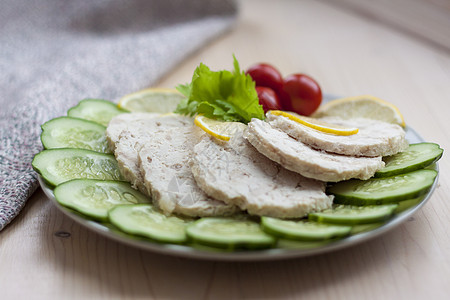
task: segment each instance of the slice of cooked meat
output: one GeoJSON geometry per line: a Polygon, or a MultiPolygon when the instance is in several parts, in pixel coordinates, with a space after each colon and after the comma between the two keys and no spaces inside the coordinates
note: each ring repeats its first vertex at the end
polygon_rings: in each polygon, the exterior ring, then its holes
{"type": "Polygon", "coordinates": [[[192,174],[189,164],[194,146],[199,140],[204,133],[201,129],[196,126],[190,125],[183,127],[168,129],[151,133],[140,142],[144,144],[139,153],[139,158],[141,171],[144,176],[145,186],[147,190],[152,196],[154,203],[162,210],[167,213],[174,213],[196,217],[233,215],[238,209],[236,206],[220,201],[213,199],[203,192],[197,185],[192,174]]]}
{"type": "Polygon", "coordinates": [[[384,167],[384,163],[380,157],[357,157],[340,155],[314,149],[291,137],[284,132],[274,128],[268,123],[254,118],[248,125],[248,127],[244,134],[245,138],[260,152],[272,160],[280,164],[286,168],[309,178],[332,182],[336,182],[352,178],[367,179],[373,176],[376,171],[384,167]]]}
{"type": "Polygon", "coordinates": [[[357,134],[346,136],[341,136],[324,133],[300,124],[286,117],[267,113],[267,120],[271,126],[284,132],[290,136],[316,149],[319,149],[334,153],[353,156],[368,156],[372,157],[392,155],[402,151],[408,147],[408,143],[405,137],[405,131],[398,125],[375,120],[361,118],[345,120],[337,117],[331,117],[321,118],[320,120],[330,123],[346,127],[356,127],[360,130],[357,134]]]}
{"type": "Polygon", "coordinates": [[[158,113],[124,113],[118,115],[111,119],[107,127],[106,131],[106,135],[109,147],[114,152],[116,147],[116,143],[119,139],[120,134],[125,130],[128,130],[129,126],[133,127],[137,127],[136,122],[140,122],[144,123],[153,118],[162,115],[158,113]]]}
{"type": "Polygon", "coordinates": [[[237,134],[228,142],[223,142],[208,136],[204,137],[194,148],[194,153],[191,165],[191,169],[197,183],[206,193],[212,197],[237,206],[251,214],[256,215],[286,218],[302,217],[311,212],[320,211],[331,207],[333,197],[325,194],[325,183],[306,178],[296,173],[287,170],[258,152],[255,148],[244,139],[241,132],[237,134]]]}
{"type": "Polygon", "coordinates": [[[151,196],[147,191],[144,185],[144,179],[138,164],[138,153],[143,145],[139,142],[145,134],[135,133],[131,131],[126,130],[121,133],[117,142],[114,153],[117,161],[120,172],[123,176],[132,186],[148,196],[151,196]]]}
{"type": "Polygon", "coordinates": [[[113,147],[115,156],[118,162],[120,171],[126,180],[130,182],[132,186],[138,189],[145,194],[149,195],[144,185],[144,179],[141,173],[138,163],[138,152],[146,141],[144,137],[153,132],[165,131],[169,128],[189,126],[193,123],[191,118],[178,115],[164,115],[149,113],[132,113],[120,115],[112,119],[107,129],[107,137],[113,147]]]}

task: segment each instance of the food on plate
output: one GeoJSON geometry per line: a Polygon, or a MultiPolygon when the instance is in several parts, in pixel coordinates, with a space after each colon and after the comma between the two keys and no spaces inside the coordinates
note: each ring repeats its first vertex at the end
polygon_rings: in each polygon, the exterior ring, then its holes
{"type": "Polygon", "coordinates": [[[200,64],[194,72],[191,83],[185,85],[181,85],[177,88],[186,98],[182,100],[175,111],[177,113],[192,116],[198,114],[202,114],[209,118],[226,121],[234,121],[248,123],[253,118],[264,119],[264,112],[262,107],[259,103],[258,96],[255,88],[255,84],[251,77],[240,70],[238,62],[234,56],[234,71],[232,72],[226,70],[220,71],[211,71],[205,64],[200,64]]]}
{"type": "Polygon", "coordinates": [[[112,117],[125,112],[124,110],[118,107],[113,103],[109,101],[101,99],[85,99],[80,101],[77,105],[69,109],[67,113],[68,116],[78,118],[89,120],[100,124],[104,126],[107,126],[112,117]]]}
{"type": "MultiPolygon", "coordinates": [[[[374,230],[386,224],[387,221],[386,220],[384,221],[371,223],[365,224],[356,224],[352,225],[352,229],[350,235],[356,235],[362,233],[363,233],[374,230]]],[[[394,213],[392,216],[393,216],[396,214],[394,213]]]]}
{"type": "Polygon", "coordinates": [[[345,120],[338,117],[331,117],[321,118],[317,120],[348,128],[357,127],[359,130],[357,134],[345,136],[331,134],[300,124],[285,116],[272,113],[267,113],[267,120],[271,126],[284,132],[290,136],[308,145],[313,148],[322,150],[333,153],[354,156],[367,156],[371,157],[392,155],[405,150],[409,146],[405,136],[405,131],[398,125],[370,119],[358,118],[345,120]]]}
{"type": "MultiPolygon", "coordinates": [[[[329,136],[329,134],[340,136],[344,136],[353,135],[357,134],[359,130],[357,127],[347,126],[347,127],[332,123],[328,123],[321,119],[311,118],[304,116],[299,115],[293,112],[277,111],[270,111],[267,115],[269,118],[266,120],[275,120],[280,119],[284,120],[285,118],[293,122],[289,123],[292,124],[294,128],[298,127],[302,128],[307,127],[316,131],[320,132],[325,133],[329,136]]],[[[286,128],[278,128],[283,131],[286,128]]]]}
{"type": "Polygon", "coordinates": [[[360,96],[344,98],[333,100],[321,106],[312,116],[318,118],[327,116],[338,117],[345,119],[361,118],[365,118],[377,120],[395,124],[405,127],[404,119],[398,108],[393,104],[381,99],[368,95],[360,96]]]}
{"type": "Polygon", "coordinates": [[[311,250],[321,248],[333,243],[336,239],[314,240],[297,240],[289,238],[287,238],[277,237],[277,242],[276,247],[280,249],[295,250],[311,250]]]}
{"type": "Polygon", "coordinates": [[[255,83],[260,103],[263,107],[265,113],[269,110],[279,110],[292,111],[302,115],[309,116],[318,108],[322,101],[322,94],[320,86],[314,79],[307,75],[303,74],[292,74],[283,79],[281,73],[274,67],[265,63],[262,63],[250,66],[246,73],[251,76],[255,83]]]}
{"type": "Polygon", "coordinates": [[[309,220],[316,221],[320,223],[341,224],[347,225],[375,223],[384,221],[392,216],[397,208],[399,204],[387,204],[385,205],[352,206],[348,205],[336,205],[331,209],[309,214],[308,217],[309,220]]]}
{"type": "Polygon", "coordinates": [[[434,163],[442,157],[443,151],[438,144],[432,143],[425,143],[410,144],[406,150],[391,156],[384,157],[383,160],[386,164],[384,168],[375,173],[375,177],[386,177],[405,173],[424,168],[434,163]]]}
{"type": "Polygon", "coordinates": [[[226,122],[208,118],[203,115],[197,115],[194,120],[194,124],[201,128],[204,131],[210,135],[221,140],[227,141],[237,132],[241,131],[246,128],[246,125],[240,122],[226,122]]]}
{"type": "Polygon", "coordinates": [[[143,146],[139,153],[139,164],[141,172],[144,178],[144,184],[148,192],[151,196],[155,205],[167,214],[172,213],[193,217],[202,216],[220,216],[231,215],[237,212],[237,208],[233,205],[225,203],[209,196],[197,186],[189,166],[189,162],[192,156],[194,146],[200,139],[204,133],[201,129],[193,125],[171,128],[161,131],[157,131],[149,133],[143,137],[143,146]]]}
{"type": "Polygon", "coordinates": [[[61,149],[51,149],[42,151],[34,156],[32,163],[33,169],[40,174],[49,185],[54,187],[64,182],[74,179],[83,178],[90,179],[113,180],[124,180],[119,171],[117,163],[114,156],[110,154],[106,154],[84,149],[63,148],[61,149]]]}
{"type": "Polygon", "coordinates": [[[276,94],[282,89],[283,85],[283,78],[280,72],[276,68],[269,64],[264,63],[260,63],[251,66],[247,69],[246,74],[250,75],[255,83],[256,87],[266,87],[272,89],[276,94]]]}
{"type": "Polygon", "coordinates": [[[104,153],[111,153],[111,152],[108,146],[105,134],[106,127],[97,123],[87,120],[69,117],[58,117],[47,122],[42,125],[41,141],[45,149],[64,148],[77,148],[91,150],[104,153]]]}
{"type": "Polygon", "coordinates": [[[259,101],[259,102],[263,107],[263,109],[265,113],[270,110],[280,110],[281,106],[280,101],[276,93],[271,89],[266,87],[256,86],[256,90],[258,95],[259,101]]]}
{"type": "Polygon", "coordinates": [[[222,248],[231,251],[241,249],[259,249],[271,247],[276,243],[276,239],[272,236],[266,233],[260,228],[259,223],[244,217],[236,217],[234,218],[202,218],[189,225],[186,230],[187,235],[195,242],[203,245],[222,248]]]}
{"type": "Polygon", "coordinates": [[[249,124],[244,136],[258,151],[287,169],[298,173],[306,177],[328,182],[336,182],[346,180],[352,178],[367,179],[373,176],[376,171],[384,167],[384,163],[380,157],[361,157],[347,156],[330,153],[314,149],[291,137],[284,132],[274,128],[268,123],[254,118],[249,124]]]}
{"type": "Polygon", "coordinates": [[[209,196],[227,203],[237,205],[242,210],[254,215],[263,215],[284,218],[302,217],[311,212],[318,211],[331,207],[332,197],[325,194],[325,183],[303,177],[284,168],[262,155],[243,138],[242,133],[236,133],[229,142],[221,142],[206,135],[194,148],[194,152],[191,164],[191,169],[197,183],[209,196]]]}
{"type": "Polygon", "coordinates": [[[322,93],[319,84],[312,78],[304,74],[293,74],[286,77],[283,82],[283,86],[281,92],[280,91],[282,105],[283,109],[295,112],[301,115],[309,116],[317,110],[322,101],[322,93]]]}
{"type": "Polygon", "coordinates": [[[128,94],[121,98],[117,106],[122,109],[126,110],[130,112],[145,112],[168,113],[173,112],[184,97],[184,95],[174,89],[158,88],[149,88],[134,93],[128,94]]]}
{"type": "Polygon", "coordinates": [[[437,175],[437,171],[433,170],[423,169],[390,177],[378,178],[372,178],[366,181],[352,180],[340,182],[335,184],[328,188],[328,192],[332,193],[335,197],[334,203],[356,205],[377,205],[389,203],[395,203],[404,200],[412,199],[426,193],[430,188],[434,182],[437,175]]]}
{"type": "Polygon", "coordinates": [[[118,205],[128,204],[149,203],[149,198],[132,188],[129,183],[125,182],[89,179],[74,179],[58,185],[54,190],[55,199],[62,205],[75,210],[93,219],[105,222],[108,222],[108,211],[112,208],[118,205]]]}
{"type": "Polygon", "coordinates": [[[120,205],[115,207],[110,210],[108,216],[111,223],[122,231],[126,233],[143,237],[149,238],[154,241],[165,243],[172,243],[181,244],[187,242],[186,226],[194,220],[179,217],[172,215],[168,216],[163,214],[151,204],[139,204],[135,205],[120,205]]]}
{"type": "Polygon", "coordinates": [[[236,207],[231,206],[207,197],[195,184],[187,164],[193,145],[202,134],[201,130],[192,124],[192,118],[173,114],[159,116],[154,114],[149,114],[146,118],[141,114],[137,120],[129,119],[128,115],[118,116],[111,121],[112,130],[108,127],[109,138],[115,141],[115,155],[120,169],[123,176],[143,193],[152,197],[155,204],[166,213],[176,213],[189,216],[209,216],[228,215],[236,212],[236,207]],[[117,136],[117,124],[121,124],[126,119],[126,128],[117,136]]]}
{"type": "Polygon", "coordinates": [[[263,72],[267,66],[259,66],[245,73],[240,70],[238,62],[234,58],[234,71],[212,71],[202,63],[195,71],[191,83],[177,87],[179,91],[167,89],[149,89],[124,96],[117,106],[104,100],[86,98],[68,112],[69,117],[60,117],[45,123],[41,137],[45,150],[35,156],[32,166],[54,190],[55,197],[60,204],[102,224],[118,234],[128,234],[152,241],[187,245],[200,249],[221,250],[260,249],[271,247],[305,249],[325,246],[339,239],[369,231],[382,226],[396,215],[419,204],[436,180],[437,172],[429,165],[441,158],[443,150],[435,143],[422,143],[406,146],[403,118],[396,107],[384,101],[368,96],[335,100],[319,109],[312,118],[278,109],[295,108],[301,114],[310,114],[321,101],[320,87],[311,78],[297,73],[283,80],[280,74],[271,77],[263,72]],[[113,151],[115,156],[103,152],[113,151]]]}
{"type": "Polygon", "coordinates": [[[132,113],[122,114],[112,118],[108,125],[106,129],[106,137],[110,148],[113,152],[116,147],[116,142],[118,142],[120,134],[124,131],[129,129],[138,128],[145,128],[147,122],[153,122],[153,119],[162,115],[159,113],[148,113],[144,112],[142,113],[132,113]]]}
{"type": "Polygon", "coordinates": [[[109,143],[113,148],[114,154],[117,160],[120,171],[124,178],[143,193],[150,196],[150,194],[144,184],[144,178],[141,172],[138,160],[138,154],[140,150],[149,139],[149,134],[166,130],[173,127],[177,128],[185,126],[191,126],[192,120],[189,118],[174,114],[161,116],[155,113],[144,113],[136,114],[134,119],[132,114],[125,114],[117,116],[111,120],[106,132],[109,143]]]}
{"type": "Polygon", "coordinates": [[[261,225],[264,230],[265,231],[278,237],[297,240],[312,241],[327,240],[337,238],[341,238],[350,235],[352,227],[351,226],[337,225],[333,225],[314,222],[307,220],[284,220],[268,217],[261,217],[261,225]]]}

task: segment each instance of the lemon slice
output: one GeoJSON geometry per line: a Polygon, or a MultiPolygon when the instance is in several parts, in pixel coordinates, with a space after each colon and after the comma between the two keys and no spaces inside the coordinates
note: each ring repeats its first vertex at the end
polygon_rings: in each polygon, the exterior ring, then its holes
{"type": "Polygon", "coordinates": [[[370,95],[362,95],[364,96],[351,97],[333,100],[321,106],[313,115],[313,117],[338,116],[344,119],[358,118],[366,118],[378,120],[399,125],[405,127],[404,119],[398,108],[394,105],[388,102],[370,95]]]}
{"type": "Polygon", "coordinates": [[[176,108],[180,101],[186,97],[174,89],[158,88],[149,88],[130,94],[126,95],[119,100],[118,107],[133,112],[147,112],[166,113],[173,112],[176,108]]]}
{"type": "Polygon", "coordinates": [[[221,140],[229,141],[232,136],[238,132],[242,131],[248,126],[243,123],[237,122],[229,122],[216,120],[208,118],[202,115],[197,115],[194,121],[195,124],[206,132],[210,135],[221,140]]]}
{"type": "Polygon", "coordinates": [[[315,118],[308,117],[302,116],[292,112],[288,112],[276,110],[268,112],[274,115],[283,116],[288,118],[298,123],[316,130],[322,132],[330,134],[345,136],[353,135],[359,132],[359,128],[350,128],[324,122],[315,118]]]}

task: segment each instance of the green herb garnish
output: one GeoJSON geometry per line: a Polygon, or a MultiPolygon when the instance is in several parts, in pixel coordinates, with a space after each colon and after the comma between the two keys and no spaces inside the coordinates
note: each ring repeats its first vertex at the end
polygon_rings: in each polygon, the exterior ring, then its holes
{"type": "Polygon", "coordinates": [[[209,118],[226,121],[236,121],[246,123],[250,122],[252,118],[264,119],[264,112],[262,107],[259,103],[258,96],[255,87],[255,83],[250,76],[241,71],[237,60],[233,55],[234,63],[234,73],[226,70],[218,71],[211,71],[207,66],[202,63],[196,68],[190,84],[180,85],[176,89],[187,97],[180,103],[175,111],[176,113],[188,115],[202,114],[209,118]]]}

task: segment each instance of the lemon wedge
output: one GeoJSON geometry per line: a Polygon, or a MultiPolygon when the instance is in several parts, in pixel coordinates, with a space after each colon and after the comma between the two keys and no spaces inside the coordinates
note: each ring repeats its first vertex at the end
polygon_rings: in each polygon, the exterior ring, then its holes
{"type": "Polygon", "coordinates": [[[199,127],[210,135],[220,140],[229,141],[232,136],[238,132],[242,131],[248,126],[243,123],[239,122],[229,122],[216,120],[208,118],[203,115],[197,115],[195,118],[194,123],[199,127]]]}
{"type": "Polygon", "coordinates": [[[353,135],[359,132],[359,128],[350,128],[324,122],[315,118],[308,117],[299,115],[295,113],[276,110],[269,111],[270,114],[286,117],[298,123],[316,130],[322,132],[330,134],[345,136],[353,135]]]}
{"type": "Polygon", "coordinates": [[[150,88],[126,95],[119,100],[118,106],[119,108],[127,110],[131,112],[148,112],[165,113],[169,113],[174,111],[181,100],[186,97],[174,89],[160,88],[150,88]]]}
{"type": "Polygon", "coordinates": [[[405,127],[404,119],[398,108],[394,105],[384,100],[368,95],[351,97],[333,100],[321,106],[312,116],[315,117],[336,116],[344,119],[359,118],[366,118],[378,120],[399,125],[405,127]]]}

